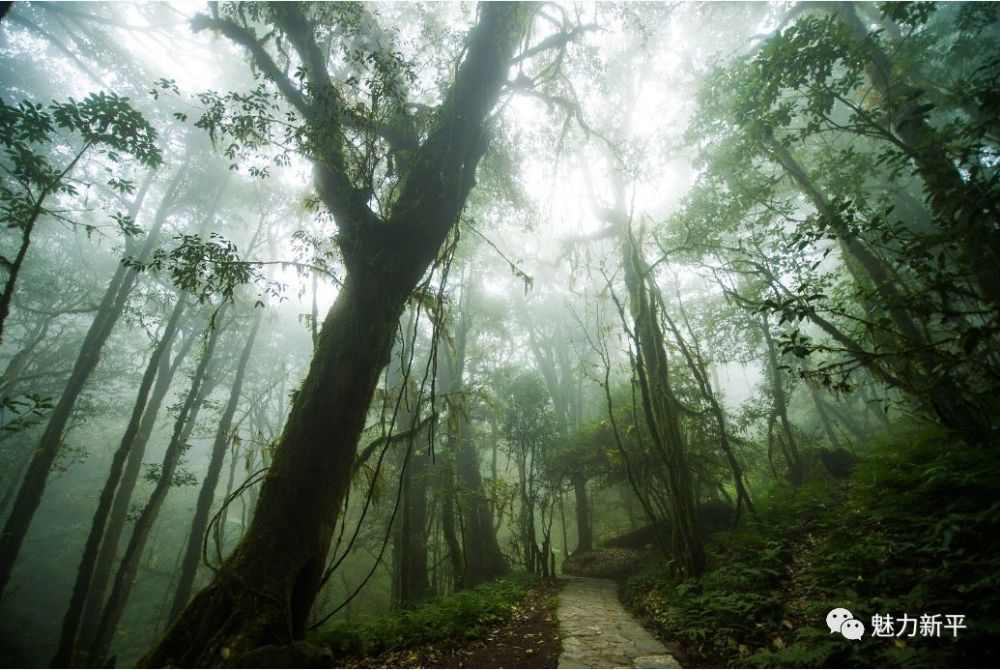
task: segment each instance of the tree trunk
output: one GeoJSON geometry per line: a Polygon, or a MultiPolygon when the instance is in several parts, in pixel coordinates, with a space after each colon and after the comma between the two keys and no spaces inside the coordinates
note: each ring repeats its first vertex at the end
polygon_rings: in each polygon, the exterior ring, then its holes
{"type": "MultiPolygon", "coordinates": [[[[0,344],[3,340],[4,326],[10,310],[11,303],[20,271],[30,246],[32,233],[39,219],[42,215],[44,202],[61,184],[63,179],[72,172],[75,166],[93,145],[94,140],[88,140],[86,144],[80,149],[64,170],[57,174],[48,177],[48,182],[42,189],[35,200],[22,227],[21,240],[18,251],[13,261],[4,263],[7,271],[7,279],[3,289],[0,293],[0,344]]],[[[145,190],[140,190],[130,211],[136,211],[145,195],[145,190]]],[[[4,581],[0,581],[0,592],[2,592],[4,581]]],[[[13,221],[8,223],[17,226],[19,222],[13,221]]],[[[31,197],[29,189],[29,201],[31,197]]]]}
{"type": "Polygon", "coordinates": [[[570,556],[568,545],[568,537],[564,502],[565,492],[560,492],[558,500],[560,519],[562,544],[561,551],[564,560],[570,556]]]}
{"type": "MultiPolygon", "coordinates": [[[[431,592],[427,574],[427,494],[430,458],[425,445],[417,445],[414,436],[406,440],[406,454],[401,460],[405,465],[402,475],[401,510],[396,536],[395,557],[396,605],[405,608],[426,599],[431,592]]],[[[408,429],[417,424],[416,407],[411,415],[401,417],[400,429],[408,429]]]]}
{"type": "Polygon", "coordinates": [[[209,523],[209,516],[230,438],[230,432],[237,407],[239,403],[246,370],[258,331],[261,324],[263,312],[257,311],[243,350],[238,361],[228,401],[218,426],[211,452],[209,465],[200,490],[186,548],[182,562],[176,590],[168,619],[173,620],[189,600],[197,571],[200,562],[203,539],[209,523]]]}
{"type": "MultiPolygon", "coordinates": [[[[64,432],[78,398],[91,374],[99,362],[103,347],[122,312],[137,278],[136,270],[122,265],[116,270],[83,342],[71,374],[35,451],[9,517],[0,536],[0,599],[2,597],[34,514],[40,504],[49,473],[58,456],[64,432]]],[[[160,232],[181,183],[183,168],[175,176],[161,202],[141,253],[141,258],[148,256],[158,242],[160,232]]],[[[137,198],[131,209],[137,212],[141,204],[137,198]]]]}
{"type": "Polygon", "coordinates": [[[142,412],[142,420],[130,446],[128,459],[110,513],[93,573],[78,636],[76,665],[86,666],[88,653],[103,611],[107,592],[118,554],[120,542],[126,528],[133,493],[138,481],[146,447],[152,434],[159,411],[167,395],[174,377],[197,338],[192,335],[186,337],[172,362],[167,354],[160,361],[155,384],[148,402],[142,412]]]}
{"type": "Polygon", "coordinates": [[[207,373],[222,328],[220,323],[230,303],[224,303],[210,323],[203,352],[184,403],[175,422],[172,436],[165,453],[158,479],[149,500],[136,520],[130,540],[119,566],[106,604],[89,650],[89,659],[92,665],[104,666],[107,653],[134,582],[142,554],[162,505],[173,484],[173,478],[182,456],[187,447],[187,440],[193,430],[199,410],[208,394],[207,373]]]}
{"type": "Polygon", "coordinates": [[[788,468],[787,479],[794,486],[801,486],[804,482],[805,468],[797,444],[788,415],[786,398],[784,388],[782,384],[776,348],[771,335],[769,326],[765,321],[761,321],[761,330],[766,344],[768,360],[768,366],[775,412],[780,421],[784,438],[781,442],[783,451],[788,468]]]}
{"type": "Polygon", "coordinates": [[[816,408],[819,419],[823,429],[833,449],[838,449],[842,448],[840,442],[836,434],[832,420],[828,415],[828,411],[825,403],[820,396],[815,384],[807,382],[807,387],[811,398],[816,408]]]}
{"type": "Polygon", "coordinates": [[[68,667],[73,664],[78,630],[91,583],[101,541],[124,467],[140,424],[147,400],[162,359],[169,351],[173,343],[184,308],[184,299],[179,299],[161,335],[159,343],[150,356],[137,396],[130,420],[118,448],[113,456],[110,470],[100,497],[77,573],[69,605],[63,621],[58,647],[52,662],[53,667],[68,667]]]}
{"type": "MultiPolygon", "coordinates": [[[[446,463],[441,467],[442,511],[442,532],[447,549],[449,561],[452,569],[453,585],[456,591],[466,588],[466,564],[458,537],[455,510],[457,505],[456,498],[454,474],[452,464],[446,463]]],[[[453,438],[449,437],[449,445],[454,449],[453,438]]]]}
{"type": "Polygon", "coordinates": [[[493,524],[493,515],[486,495],[483,490],[479,456],[470,438],[472,426],[463,418],[460,422],[460,436],[457,444],[456,469],[463,496],[464,525],[466,540],[466,573],[464,586],[469,587],[496,579],[508,571],[508,566],[499,546],[493,524]]]}
{"type": "Polygon", "coordinates": [[[578,534],[578,542],[574,554],[589,551],[593,545],[590,523],[590,512],[586,489],[587,479],[580,473],[573,473],[571,478],[574,489],[576,508],[576,515],[578,534]]]}
{"type": "Polygon", "coordinates": [[[629,227],[625,225],[621,233],[625,281],[629,296],[629,307],[634,323],[633,335],[636,349],[636,370],[640,386],[644,415],[654,447],[665,473],[672,527],[671,542],[675,561],[681,572],[690,576],[702,574],[706,564],[704,548],[697,526],[695,497],[687,455],[687,448],[680,426],[677,404],[670,382],[670,374],[663,338],[646,282],[652,283],[648,268],[629,227]]]}
{"type": "MultiPolygon", "coordinates": [[[[320,586],[331,538],[350,480],[358,442],[379,375],[388,360],[397,323],[406,301],[454,226],[473,182],[476,166],[485,148],[484,121],[496,102],[526,22],[523,8],[498,3],[484,4],[452,86],[439,112],[437,127],[416,151],[388,221],[370,226],[347,220],[357,206],[357,197],[350,198],[351,206],[334,208],[338,223],[349,226],[340,239],[348,270],[340,292],[321,329],[312,363],[292,406],[251,523],[239,545],[208,587],[196,595],[154,650],[142,661],[146,665],[214,666],[239,663],[252,649],[269,644],[287,644],[304,636],[308,615],[320,586]]],[[[319,165],[320,196],[346,195],[319,165]]]]}
{"type": "MultiPolygon", "coordinates": [[[[493,513],[483,489],[479,456],[472,438],[472,428],[468,415],[469,409],[464,402],[452,400],[448,411],[457,415],[449,423],[448,447],[452,456],[460,494],[456,495],[454,475],[450,477],[452,501],[461,500],[462,520],[466,540],[461,587],[469,587],[495,579],[508,571],[508,566],[497,541],[493,523],[493,513]]],[[[454,399],[465,390],[464,374],[469,333],[472,327],[469,303],[471,283],[467,282],[463,290],[461,313],[456,320],[454,338],[456,352],[445,361],[445,377],[441,383],[449,397],[454,399]]]]}
{"type": "Polygon", "coordinates": [[[689,344],[669,314],[660,293],[656,292],[655,296],[660,307],[662,318],[673,333],[678,347],[681,351],[696,382],[703,398],[708,403],[719,433],[719,445],[729,464],[737,496],[736,505],[736,514],[738,519],[744,505],[754,514],[754,507],[746,486],[744,475],[729,436],[726,419],[726,413],[719,400],[710,380],[706,363],[686,312],[680,290],[677,290],[677,302],[679,311],[691,340],[689,344]]]}

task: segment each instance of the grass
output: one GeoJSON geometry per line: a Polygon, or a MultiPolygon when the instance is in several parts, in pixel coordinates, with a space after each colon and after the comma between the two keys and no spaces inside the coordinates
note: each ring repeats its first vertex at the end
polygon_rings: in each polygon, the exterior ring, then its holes
{"type": "Polygon", "coordinates": [[[849,485],[817,484],[795,490],[777,486],[758,502],[759,517],[730,531],[715,534],[709,542],[710,570],[698,579],[673,578],[665,565],[654,566],[630,580],[626,593],[631,605],[685,651],[691,663],[705,665],[805,667],[835,666],[962,667],[989,665],[1000,655],[1000,510],[1000,461],[990,448],[970,448],[942,433],[926,432],[874,446],[860,463],[849,485]],[[875,638],[871,636],[871,615],[887,614],[965,614],[967,628],[958,632],[945,631],[941,637],[875,638]],[[866,625],[866,637],[855,643],[830,632],[824,624],[827,611],[844,606],[866,625]]]}

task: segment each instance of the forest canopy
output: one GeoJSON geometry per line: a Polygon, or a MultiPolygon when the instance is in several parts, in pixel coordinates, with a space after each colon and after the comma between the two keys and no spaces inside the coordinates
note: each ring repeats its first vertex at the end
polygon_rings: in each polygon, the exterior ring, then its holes
{"type": "Polygon", "coordinates": [[[1000,352],[1000,4],[989,2],[130,3],[18,2],[0,7],[0,657],[11,667],[555,667],[961,667],[990,665],[998,649],[1000,352]],[[620,613],[620,655],[573,632],[597,609],[620,613]]]}

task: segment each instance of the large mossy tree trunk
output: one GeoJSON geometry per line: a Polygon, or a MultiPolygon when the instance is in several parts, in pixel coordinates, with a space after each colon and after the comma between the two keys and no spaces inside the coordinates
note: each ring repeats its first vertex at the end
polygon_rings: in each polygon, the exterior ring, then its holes
{"type": "Polygon", "coordinates": [[[662,476],[666,485],[669,515],[672,523],[671,544],[675,564],[684,575],[693,576],[701,574],[706,567],[706,555],[697,524],[696,500],[685,440],[681,429],[679,404],[673,390],[663,333],[656,316],[655,303],[650,294],[655,289],[650,268],[643,258],[640,247],[627,223],[620,232],[625,281],[629,297],[629,309],[634,325],[632,331],[635,347],[636,373],[639,383],[643,414],[656,455],[663,470],[662,476]]]}
{"type": "MultiPolygon", "coordinates": [[[[688,447],[680,421],[681,407],[674,388],[660,311],[663,301],[650,266],[644,258],[641,243],[633,231],[624,175],[624,167],[609,151],[608,160],[611,167],[613,202],[610,208],[600,207],[594,202],[596,212],[618,236],[628,305],[624,307],[615,298],[625,330],[632,341],[634,377],[638,387],[642,414],[650,440],[657,471],[652,475],[663,482],[664,494],[659,494],[654,486],[649,488],[650,499],[671,521],[670,548],[675,566],[680,573],[690,576],[700,575],[705,570],[707,559],[697,520],[697,498],[688,455],[688,447]]],[[[609,418],[615,415],[608,396],[609,418]]],[[[650,506],[646,513],[652,518],[656,517],[650,506]]]]}
{"type": "MultiPolygon", "coordinates": [[[[474,182],[476,167],[487,145],[486,120],[497,101],[527,21],[526,7],[502,3],[486,3],[479,8],[479,21],[470,33],[463,59],[427,138],[415,149],[386,221],[367,209],[369,198],[351,184],[340,147],[326,147],[329,154],[315,164],[319,194],[337,221],[347,273],[341,289],[320,330],[312,362],[294,402],[259,497],[254,517],[236,550],[216,574],[210,585],[195,596],[143,663],[148,666],[213,666],[242,663],[254,649],[267,645],[286,645],[305,636],[307,619],[321,583],[330,542],[350,480],[358,442],[381,369],[387,364],[397,323],[410,294],[430,266],[456,222],[474,182]]],[[[304,57],[305,69],[318,97],[308,108],[310,120],[329,123],[316,134],[330,144],[343,135],[329,132],[338,120],[326,117],[340,97],[330,82],[320,51],[296,6],[282,6],[280,11],[294,14],[285,22],[290,41],[304,57]]]]}

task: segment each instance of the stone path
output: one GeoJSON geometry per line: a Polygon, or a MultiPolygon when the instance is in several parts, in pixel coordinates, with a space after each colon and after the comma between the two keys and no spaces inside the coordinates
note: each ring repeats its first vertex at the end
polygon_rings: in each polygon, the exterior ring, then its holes
{"type": "Polygon", "coordinates": [[[559,596],[558,614],[562,651],[559,660],[558,668],[677,668],[681,667],[660,642],[641,626],[635,618],[624,609],[617,596],[617,586],[612,580],[565,576],[566,584],[559,596]]]}

